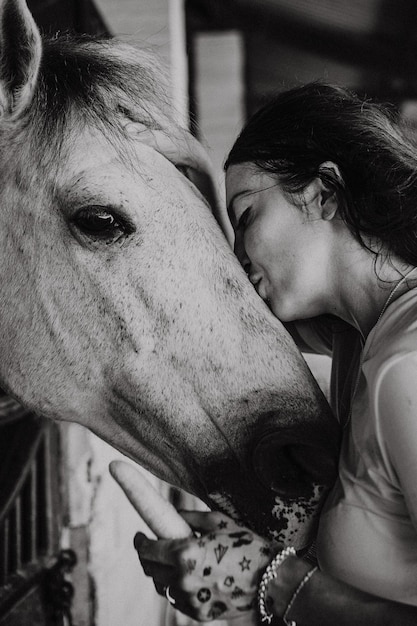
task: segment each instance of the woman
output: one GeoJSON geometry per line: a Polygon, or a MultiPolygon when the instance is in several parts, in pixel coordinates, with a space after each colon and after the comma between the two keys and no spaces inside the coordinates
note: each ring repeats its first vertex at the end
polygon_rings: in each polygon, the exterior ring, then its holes
{"type": "Polygon", "coordinates": [[[271,543],[268,547],[276,556],[269,567],[265,541],[218,514],[185,513],[185,518],[198,533],[195,538],[170,542],[151,542],[139,536],[135,542],[145,571],[154,578],[158,589],[167,588],[179,609],[201,620],[250,614],[256,624],[254,605],[257,594],[261,619],[267,622],[276,615],[289,624],[320,625],[409,625],[417,623],[417,151],[387,112],[339,88],[321,84],[310,84],[282,94],[256,114],[246,125],[231,151],[226,164],[228,213],[236,235],[235,252],[257,291],[278,318],[284,322],[302,350],[332,355],[331,403],[344,429],[338,480],[322,511],[317,539],[317,566],[271,543]],[[225,557],[218,563],[213,553],[218,544],[224,547],[225,557]],[[247,538],[246,544],[235,545],[238,536],[247,538]]]}

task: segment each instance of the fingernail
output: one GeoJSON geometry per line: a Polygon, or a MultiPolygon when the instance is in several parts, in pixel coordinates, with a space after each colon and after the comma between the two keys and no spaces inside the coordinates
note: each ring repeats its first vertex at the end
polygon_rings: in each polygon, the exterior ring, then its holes
{"type": "Polygon", "coordinates": [[[146,541],[146,537],[147,536],[140,532],[139,532],[135,535],[134,540],[134,546],[137,551],[139,551],[144,541],[145,539],[146,541]]]}

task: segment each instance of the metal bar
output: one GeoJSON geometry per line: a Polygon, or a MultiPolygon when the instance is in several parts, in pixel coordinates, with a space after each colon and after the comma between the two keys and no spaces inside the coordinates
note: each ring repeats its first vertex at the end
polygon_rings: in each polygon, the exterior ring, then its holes
{"type": "Polygon", "coordinates": [[[45,438],[43,433],[42,441],[40,443],[37,456],[36,492],[36,523],[37,527],[36,536],[37,540],[36,547],[37,554],[40,555],[47,553],[48,547],[48,514],[46,510],[47,506],[45,493],[47,489],[45,463],[45,438]]]}
{"type": "Polygon", "coordinates": [[[5,519],[1,525],[0,530],[0,586],[3,586],[6,582],[8,566],[8,519],[5,519]]]}
{"type": "Polygon", "coordinates": [[[48,553],[54,550],[54,510],[52,496],[51,465],[51,437],[50,428],[46,428],[44,434],[44,449],[43,453],[44,473],[43,477],[44,485],[44,490],[45,524],[45,538],[46,542],[45,546],[48,553]]]}
{"type": "Polygon", "coordinates": [[[37,483],[38,465],[36,457],[32,463],[30,475],[30,560],[33,561],[37,558],[37,547],[38,543],[37,538],[37,521],[38,513],[37,490],[37,483]]]}
{"type": "Polygon", "coordinates": [[[22,516],[22,508],[21,495],[19,494],[16,499],[12,514],[14,528],[13,529],[13,538],[14,540],[12,546],[13,552],[13,571],[20,569],[22,565],[22,522],[21,524],[22,516]]]}

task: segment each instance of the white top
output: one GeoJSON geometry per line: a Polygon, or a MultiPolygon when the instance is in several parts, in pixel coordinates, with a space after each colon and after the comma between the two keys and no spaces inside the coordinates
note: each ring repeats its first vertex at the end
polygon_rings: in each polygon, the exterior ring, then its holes
{"type": "MultiPolygon", "coordinates": [[[[317,545],[318,560],[322,570],[360,589],[382,597],[410,604],[417,605],[417,287],[401,296],[391,304],[369,335],[363,349],[361,370],[358,377],[360,346],[360,334],[339,322],[332,326],[330,339],[332,343],[334,364],[331,385],[335,411],[342,421],[346,423],[339,466],[339,478],[327,500],[320,521],[317,545]],[[348,415],[349,395],[354,392],[350,421],[348,415]],[[343,345],[349,349],[350,356],[343,358],[343,345]]],[[[302,338],[311,346],[324,336],[319,324],[312,342],[311,326],[309,332],[297,327],[302,338]]],[[[327,330],[327,340],[322,341],[322,347],[330,349],[329,334],[327,330]]]]}

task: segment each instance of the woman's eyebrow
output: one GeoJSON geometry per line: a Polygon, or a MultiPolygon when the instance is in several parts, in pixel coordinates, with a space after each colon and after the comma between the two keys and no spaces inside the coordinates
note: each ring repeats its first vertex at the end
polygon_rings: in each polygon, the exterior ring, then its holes
{"type": "Polygon", "coordinates": [[[230,220],[233,225],[233,217],[234,213],[232,209],[233,209],[233,205],[236,200],[241,197],[247,195],[253,195],[269,189],[275,187],[276,183],[259,189],[244,189],[238,192],[233,196],[228,204],[227,208],[227,212],[230,220]]]}

